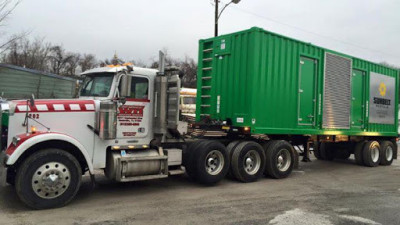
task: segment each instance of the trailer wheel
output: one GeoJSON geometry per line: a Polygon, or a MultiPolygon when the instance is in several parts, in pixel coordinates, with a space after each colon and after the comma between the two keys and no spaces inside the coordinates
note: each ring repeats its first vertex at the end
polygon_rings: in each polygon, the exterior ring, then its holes
{"type": "Polygon", "coordinates": [[[356,164],[360,165],[364,165],[363,158],[363,149],[366,142],[367,141],[362,141],[357,143],[354,151],[354,155],[356,164]]]}
{"type": "Polygon", "coordinates": [[[224,145],[217,141],[206,141],[197,148],[195,152],[193,152],[194,172],[196,179],[201,183],[209,185],[214,184],[220,181],[225,177],[229,170],[230,160],[228,154],[224,145]]]}
{"type": "Polygon", "coordinates": [[[331,143],[327,143],[323,142],[320,146],[320,154],[322,159],[325,160],[332,161],[335,157],[335,149],[333,149],[333,145],[331,143]]]}
{"type": "Polygon", "coordinates": [[[321,154],[320,150],[321,146],[321,143],[315,142],[314,143],[313,152],[315,157],[319,160],[323,160],[321,154]]]}
{"type": "Polygon", "coordinates": [[[379,165],[380,161],[380,152],[381,152],[379,143],[376,141],[369,141],[364,145],[363,152],[363,161],[365,166],[372,167],[376,167],[379,165]]]}
{"type": "Polygon", "coordinates": [[[395,148],[394,144],[390,141],[381,141],[380,144],[381,149],[380,154],[380,165],[391,165],[393,161],[395,152],[395,148]]]}
{"type": "Polygon", "coordinates": [[[293,169],[294,163],[294,150],[292,145],[286,141],[282,140],[278,140],[276,141],[272,141],[266,152],[266,165],[265,170],[266,174],[274,178],[279,179],[289,176],[293,169]]]}
{"type": "Polygon", "coordinates": [[[242,182],[252,182],[256,181],[260,177],[261,177],[265,169],[265,153],[262,147],[258,143],[250,141],[252,142],[243,142],[238,145],[234,150],[232,157],[231,166],[231,170],[233,174],[236,179],[242,182]]]}
{"type": "Polygon", "coordinates": [[[347,159],[351,156],[351,152],[350,154],[349,150],[345,149],[339,149],[335,151],[335,158],[346,160],[347,159]]]}
{"type": "Polygon", "coordinates": [[[17,194],[22,201],[28,206],[35,209],[44,209],[64,206],[72,200],[78,191],[81,183],[82,171],[79,163],[74,156],[67,152],[59,149],[46,149],[37,152],[28,157],[20,166],[17,172],[15,185],[17,194]]]}
{"type": "MultiPolygon", "coordinates": [[[[235,149],[240,143],[240,141],[236,140],[231,142],[227,145],[226,150],[228,155],[231,162],[232,162],[232,156],[235,149]]],[[[233,172],[232,171],[232,167],[230,167],[230,168],[227,175],[228,178],[234,178],[233,172]]]]}

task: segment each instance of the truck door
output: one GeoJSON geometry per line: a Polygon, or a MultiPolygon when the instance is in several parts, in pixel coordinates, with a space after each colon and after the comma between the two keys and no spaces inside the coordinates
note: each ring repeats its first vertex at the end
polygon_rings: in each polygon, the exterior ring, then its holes
{"type": "Polygon", "coordinates": [[[352,88],[351,115],[351,127],[358,128],[363,128],[364,122],[364,108],[365,110],[364,101],[364,92],[365,72],[358,70],[353,70],[352,77],[352,88]]]}
{"type": "Polygon", "coordinates": [[[124,75],[127,79],[126,80],[126,90],[121,92],[121,81],[119,87],[121,97],[125,97],[126,103],[122,105],[118,108],[117,123],[117,139],[139,138],[143,138],[147,136],[149,131],[150,125],[150,107],[151,107],[149,94],[151,90],[149,90],[149,79],[145,77],[124,75]]]}
{"type": "Polygon", "coordinates": [[[304,126],[315,126],[315,114],[316,92],[316,86],[317,64],[317,60],[311,58],[305,57],[300,57],[299,81],[298,100],[298,124],[304,126]]]}

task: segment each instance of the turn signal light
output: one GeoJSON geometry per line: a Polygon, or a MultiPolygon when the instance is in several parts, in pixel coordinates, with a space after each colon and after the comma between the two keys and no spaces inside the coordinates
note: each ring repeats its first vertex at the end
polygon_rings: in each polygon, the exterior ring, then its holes
{"type": "Polygon", "coordinates": [[[36,126],[31,126],[31,133],[35,133],[37,130],[36,126]]]}

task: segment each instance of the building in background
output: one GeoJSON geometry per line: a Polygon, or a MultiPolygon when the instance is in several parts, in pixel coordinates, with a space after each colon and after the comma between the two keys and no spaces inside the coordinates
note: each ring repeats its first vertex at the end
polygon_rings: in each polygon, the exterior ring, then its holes
{"type": "Polygon", "coordinates": [[[29,98],[33,93],[37,99],[45,99],[54,98],[58,99],[63,98],[74,98],[77,93],[77,79],[48,73],[7,64],[0,64],[0,97],[7,99],[24,99],[29,98]]]}

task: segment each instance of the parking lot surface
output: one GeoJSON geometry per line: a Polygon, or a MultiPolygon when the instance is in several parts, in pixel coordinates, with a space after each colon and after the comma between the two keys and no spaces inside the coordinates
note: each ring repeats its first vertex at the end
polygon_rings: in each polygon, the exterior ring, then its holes
{"type": "Polygon", "coordinates": [[[0,224],[160,224],[275,224],[279,225],[290,224],[400,224],[400,162],[395,160],[392,166],[383,166],[372,168],[357,166],[352,158],[348,160],[338,160],[331,162],[317,160],[313,157],[311,163],[300,163],[299,169],[295,170],[288,179],[276,180],[269,178],[262,178],[258,182],[245,184],[227,179],[215,186],[207,187],[197,184],[185,176],[173,177],[161,180],[145,181],[133,183],[115,183],[108,181],[100,172],[96,177],[99,184],[92,190],[89,177],[85,176],[80,190],[75,199],[68,205],[62,208],[38,211],[28,209],[20,202],[12,186],[2,184],[0,188],[0,224]]]}

